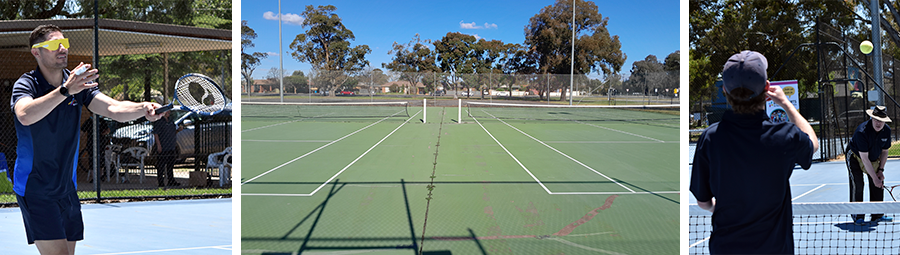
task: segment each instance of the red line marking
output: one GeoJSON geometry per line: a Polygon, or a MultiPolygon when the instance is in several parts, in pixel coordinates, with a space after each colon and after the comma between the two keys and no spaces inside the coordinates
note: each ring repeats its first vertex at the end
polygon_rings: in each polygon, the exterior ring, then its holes
{"type": "Polygon", "coordinates": [[[587,222],[599,213],[600,210],[604,210],[610,208],[613,201],[619,195],[613,195],[608,197],[605,202],[603,206],[597,208],[591,211],[580,219],[568,225],[556,233],[552,234],[555,236],[565,236],[571,233],[577,227],[587,222]]]}

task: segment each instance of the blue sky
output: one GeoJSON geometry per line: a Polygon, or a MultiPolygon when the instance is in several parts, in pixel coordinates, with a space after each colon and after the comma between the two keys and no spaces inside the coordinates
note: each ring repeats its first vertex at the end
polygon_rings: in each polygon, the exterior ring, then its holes
{"type": "MultiPolygon", "coordinates": [[[[341,18],[345,26],[354,33],[356,39],[350,46],[365,44],[373,51],[366,57],[372,67],[384,69],[381,64],[391,62],[390,50],[394,42],[407,43],[418,33],[422,39],[438,40],[449,32],[459,32],[490,40],[499,40],[505,43],[524,43],[524,29],[530,18],[539,13],[541,9],[556,2],[551,0],[481,1],[458,0],[453,2],[439,1],[410,1],[406,0],[376,1],[322,0],[296,1],[281,0],[281,7],[285,22],[282,26],[283,32],[283,52],[291,51],[288,46],[297,34],[306,32],[299,24],[300,16],[306,5],[334,5],[337,9],[335,13],[341,18]]],[[[630,73],[632,63],[653,54],[662,62],[667,55],[680,49],[679,41],[680,7],[679,0],[635,0],[629,1],[603,0],[594,2],[603,16],[610,18],[607,27],[611,35],[618,35],[627,59],[620,73],[630,73]]],[[[259,79],[265,76],[271,68],[279,66],[278,47],[278,0],[244,0],[240,9],[241,19],[248,21],[248,26],[255,30],[258,36],[254,41],[256,47],[246,50],[250,52],[265,52],[270,54],[254,72],[253,77],[259,79]]],[[[285,73],[289,74],[295,70],[302,70],[308,74],[309,64],[297,62],[289,53],[283,56],[285,73]]]]}

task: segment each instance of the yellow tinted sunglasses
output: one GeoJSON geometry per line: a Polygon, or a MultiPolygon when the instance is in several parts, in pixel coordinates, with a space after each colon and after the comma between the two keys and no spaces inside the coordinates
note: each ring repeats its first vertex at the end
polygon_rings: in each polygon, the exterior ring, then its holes
{"type": "Polygon", "coordinates": [[[62,38],[64,39],[59,39],[46,41],[41,43],[34,44],[31,48],[38,48],[40,47],[45,48],[51,51],[55,51],[59,49],[60,44],[64,47],[68,49],[69,47],[69,42],[68,38],[62,38]]]}

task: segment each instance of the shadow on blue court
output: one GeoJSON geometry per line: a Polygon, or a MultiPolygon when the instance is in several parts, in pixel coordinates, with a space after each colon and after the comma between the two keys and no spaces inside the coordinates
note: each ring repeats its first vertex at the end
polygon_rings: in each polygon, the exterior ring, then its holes
{"type": "MultiPolygon", "coordinates": [[[[82,209],[85,226],[85,239],[77,243],[76,254],[112,255],[117,254],[157,254],[161,255],[176,254],[232,254],[232,199],[222,199],[183,200],[100,204],[83,204],[82,209]]],[[[39,254],[35,246],[27,244],[22,218],[19,208],[0,208],[0,250],[4,254],[39,254]]]]}

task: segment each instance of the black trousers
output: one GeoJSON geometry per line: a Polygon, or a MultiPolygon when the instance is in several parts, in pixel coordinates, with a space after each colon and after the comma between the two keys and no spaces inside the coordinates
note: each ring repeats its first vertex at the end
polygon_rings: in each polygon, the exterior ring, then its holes
{"type": "MultiPolygon", "coordinates": [[[[883,189],[875,186],[871,177],[860,165],[859,156],[854,154],[852,150],[848,150],[845,159],[849,171],[850,197],[850,202],[862,202],[864,190],[863,189],[865,184],[863,180],[864,176],[868,179],[869,197],[869,201],[883,201],[884,193],[883,189]]],[[[872,220],[880,219],[884,214],[871,214],[872,220]]],[[[860,215],[850,215],[856,220],[865,218],[864,214],[860,215]]],[[[877,164],[872,167],[878,168],[877,164]]]]}
{"type": "Polygon", "coordinates": [[[159,186],[163,186],[167,184],[166,181],[167,179],[170,184],[176,182],[174,176],[173,170],[177,155],[177,151],[173,150],[169,151],[163,151],[157,155],[157,160],[156,164],[157,168],[157,178],[159,186]]]}

